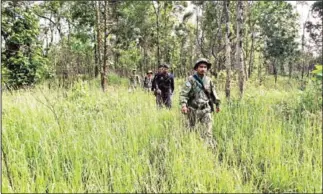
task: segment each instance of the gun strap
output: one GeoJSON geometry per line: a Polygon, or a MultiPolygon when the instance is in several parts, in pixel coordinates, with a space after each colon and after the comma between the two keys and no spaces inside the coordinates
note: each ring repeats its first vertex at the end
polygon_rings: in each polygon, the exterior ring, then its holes
{"type": "Polygon", "coordinates": [[[209,94],[206,90],[204,86],[203,82],[195,73],[193,76],[196,81],[202,86],[201,88],[209,99],[210,100],[211,100],[209,94]]]}

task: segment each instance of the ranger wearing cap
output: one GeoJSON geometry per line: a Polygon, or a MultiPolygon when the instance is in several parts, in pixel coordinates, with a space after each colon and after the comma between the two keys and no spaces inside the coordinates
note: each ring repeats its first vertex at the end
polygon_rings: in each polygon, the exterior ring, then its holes
{"type": "Polygon", "coordinates": [[[137,85],[140,84],[140,79],[139,75],[136,74],[136,69],[132,69],[132,75],[131,73],[129,80],[130,78],[130,90],[135,90],[133,89],[137,88],[137,85]]]}
{"type": "Polygon", "coordinates": [[[171,97],[174,91],[174,79],[172,75],[168,72],[170,66],[167,64],[163,64],[163,72],[157,76],[156,76],[154,84],[155,84],[154,89],[155,87],[156,102],[158,106],[158,107],[162,107],[164,104],[167,108],[171,108],[172,104],[171,99],[171,97]]]}
{"type": "Polygon", "coordinates": [[[212,124],[213,121],[212,117],[212,113],[214,112],[214,103],[216,106],[216,112],[220,111],[219,107],[220,103],[220,100],[216,93],[215,87],[210,77],[206,76],[207,71],[211,68],[211,64],[206,58],[202,58],[197,60],[194,66],[195,74],[188,77],[180,93],[180,100],[181,110],[183,114],[187,115],[188,119],[188,124],[190,129],[195,129],[199,128],[200,135],[205,139],[207,143],[211,148],[215,148],[216,141],[213,139],[212,124]],[[201,124],[201,127],[197,127],[197,124],[201,124]]]}
{"type": "Polygon", "coordinates": [[[148,72],[147,70],[147,75],[145,76],[143,85],[145,90],[150,91],[151,91],[152,85],[153,76],[152,78],[153,73],[150,69],[148,72]]]}

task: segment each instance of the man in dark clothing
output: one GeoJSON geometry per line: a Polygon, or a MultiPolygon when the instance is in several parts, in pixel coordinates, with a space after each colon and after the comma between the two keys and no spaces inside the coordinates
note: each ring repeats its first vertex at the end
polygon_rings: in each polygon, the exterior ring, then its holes
{"type": "Polygon", "coordinates": [[[152,86],[151,90],[155,92],[153,93],[156,93],[156,89],[155,85],[156,87],[156,82],[155,82],[157,77],[161,76],[164,70],[164,65],[159,65],[158,67],[158,71],[156,72],[152,81],[152,86]]]}
{"type": "Polygon", "coordinates": [[[170,65],[167,64],[163,65],[164,70],[162,73],[162,74],[157,75],[155,79],[155,83],[153,87],[155,87],[156,102],[158,106],[158,107],[162,107],[164,104],[167,108],[171,108],[172,104],[171,99],[172,94],[174,91],[174,79],[172,75],[168,72],[169,66],[170,65]]]}

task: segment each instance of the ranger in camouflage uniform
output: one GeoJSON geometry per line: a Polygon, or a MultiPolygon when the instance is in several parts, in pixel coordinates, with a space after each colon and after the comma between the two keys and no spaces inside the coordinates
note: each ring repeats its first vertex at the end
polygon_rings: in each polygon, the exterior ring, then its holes
{"type": "Polygon", "coordinates": [[[140,84],[140,79],[139,75],[136,74],[136,69],[133,69],[132,72],[132,74],[129,79],[130,79],[130,90],[133,90],[137,88],[137,84],[140,84]]]}
{"type": "Polygon", "coordinates": [[[152,78],[153,73],[152,71],[148,71],[146,76],[145,76],[143,85],[146,91],[148,91],[148,92],[152,90],[152,86],[153,76],[152,78]]]}
{"type": "Polygon", "coordinates": [[[194,69],[197,72],[193,75],[189,76],[182,89],[180,93],[180,101],[181,109],[182,113],[186,114],[188,118],[190,128],[193,129],[195,128],[197,123],[201,123],[202,127],[199,127],[201,136],[208,144],[211,148],[215,148],[216,141],[213,139],[212,126],[213,118],[212,120],[213,104],[217,105],[216,106],[216,112],[220,111],[219,107],[220,103],[220,100],[216,93],[214,85],[210,77],[206,77],[206,71],[210,69],[211,65],[207,59],[202,58],[198,60],[195,64],[194,69]]]}

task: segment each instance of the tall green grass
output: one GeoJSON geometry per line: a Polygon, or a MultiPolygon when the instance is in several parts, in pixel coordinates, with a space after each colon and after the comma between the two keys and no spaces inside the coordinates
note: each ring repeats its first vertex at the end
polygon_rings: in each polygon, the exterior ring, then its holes
{"type": "Polygon", "coordinates": [[[197,133],[185,131],[184,116],[180,114],[178,103],[178,87],[173,98],[173,108],[169,110],[164,109],[160,110],[156,109],[154,96],[141,90],[129,94],[127,87],[110,86],[104,94],[97,84],[79,83],[68,91],[59,89],[49,90],[43,87],[27,91],[19,91],[12,93],[3,92],[2,125],[2,192],[161,192],[313,192],[322,192],[322,104],[313,97],[310,91],[300,91],[295,84],[288,85],[286,80],[273,87],[269,82],[261,86],[248,84],[244,98],[240,101],[234,97],[239,95],[234,89],[231,103],[224,101],[224,92],[218,91],[223,100],[221,112],[214,115],[213,133],[218,145],[216,152],[209,150],[197,133]]]}

